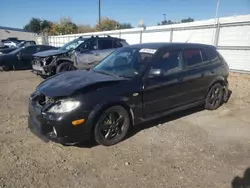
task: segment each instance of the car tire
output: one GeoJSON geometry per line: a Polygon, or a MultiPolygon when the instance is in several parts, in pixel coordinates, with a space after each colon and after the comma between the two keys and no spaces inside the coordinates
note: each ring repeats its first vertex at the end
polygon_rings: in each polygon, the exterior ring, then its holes
{"type": "Polygon", "coordinates": [[[208,92],[206,97],[205,104],[205,108],[208,110],[214,110],[221,106],[221,105],[223,101],[223,95],[224,93],[222,85],[219,83],[217,83],[213,85],[208,92]]]}
{"type": "Polygon", "coordinates": [[[112,107],[107,109],[102,112],[96,122],[96,124],[94,130],[94,137],[97,143],[104,146],[109,146],[114,145],[120,142],[126,137],[130,127],[131,122],[129,112],[121,106],[114,106],[112,107]]]}
{"type": "Polygon", "coordinates": [[[68,62],[64,62],[60,64],[59,64],[56,69],[56,73],[59,73],[69,71],[76,70],[76,69],[72,63],[68,62]]]}

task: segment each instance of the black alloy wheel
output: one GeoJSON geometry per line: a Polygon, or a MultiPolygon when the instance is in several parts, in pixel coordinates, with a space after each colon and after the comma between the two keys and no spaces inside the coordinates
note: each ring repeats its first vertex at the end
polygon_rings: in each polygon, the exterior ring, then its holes
{"type": "Polygon", "coordinates": [[[218,84],[213,85],[209,91],[206,98],[205,104],[205,108],[209,110],[214,110],[218,108],[222,103],[223,99],[223,88],[221,84],[217,83],[218,84]]]}
{"type": "Polygon", "coordinates": [[[60,73],[63,72],[76,70],[76,68],[74,67],[75,66],[68,62],[64,62],[62,63],[57,67],[56,72],[56,73],[60,73]]]}
{"type": "Polygon", "coordinates": [[[116,144],[121,141],[125,138],[128,132],[130,125],[130,117],[126,109],[125,109],[121,106],[115,106],[108,109],[101,113],[100,117],[97,122],[95,128],[94,132],[95,136],[95,140],[100,144],[106,146],[110,146],[116,144]]]}

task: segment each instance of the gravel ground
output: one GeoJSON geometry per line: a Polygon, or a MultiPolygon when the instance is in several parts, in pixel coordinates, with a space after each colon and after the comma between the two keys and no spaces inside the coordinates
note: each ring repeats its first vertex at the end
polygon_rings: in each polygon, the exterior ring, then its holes
{"type": "Polygon", "coordinates": [[[45,143],[31,133],[27,128],[27,103],[29,94],[33,91],[41,79],[26,70],[17,72],[0,72],[0,97],[1,101],[0,112],[0,187],[16,188],[33,187],[51,187],[55,188],[68,187],[92,187],[96,188],[139,187],[147,188],[160,187],[182,187],[221,188],[232,187],[231,183],[236,177],[250,181],[249,171],[250,163],[250,75],[231,73],[230,78],[230,88],[232,92],[230,100],[216,111],[209,111],[198,109],[194,109],[175,114],[165,118],[136,127],[129,138],[115,146],[110,147],[96,146],[91,147],[77,146],[64,146],[54,143],[45,143]],[[244,172],[249,169],[244,178],[244,172]]]}

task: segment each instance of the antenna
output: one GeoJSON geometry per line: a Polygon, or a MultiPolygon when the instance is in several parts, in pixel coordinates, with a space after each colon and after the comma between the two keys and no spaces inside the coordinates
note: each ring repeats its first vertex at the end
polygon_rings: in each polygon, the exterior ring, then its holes
{"type": "Polygon", "coordinates": [[[193,33],[191,33],[191,34],[187,40],[186,43],[190,40],[192,36],[196,31],[195,29],[193,33]]]}

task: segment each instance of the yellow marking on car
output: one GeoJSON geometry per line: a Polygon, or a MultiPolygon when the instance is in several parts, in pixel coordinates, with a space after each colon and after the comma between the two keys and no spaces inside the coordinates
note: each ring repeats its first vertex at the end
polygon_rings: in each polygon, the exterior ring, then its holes
{"type": "Polygon", "coordinates": [[[76,120],[72,121],[72,125],[75,126],[79,125],[80,124],[85,122],[85,119],[78,119],[80,120],[76,120]]]}

